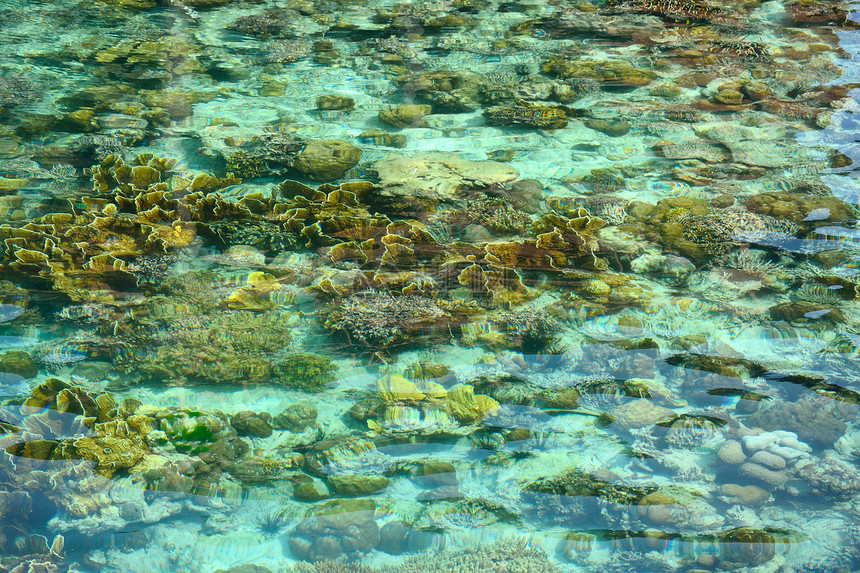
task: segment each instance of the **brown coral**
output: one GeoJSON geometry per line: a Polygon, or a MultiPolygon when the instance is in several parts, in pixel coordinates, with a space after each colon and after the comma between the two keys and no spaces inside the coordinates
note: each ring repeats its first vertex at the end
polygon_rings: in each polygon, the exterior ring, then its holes
{"type": "Polygon", "coordinates": [[[431,298],[415,295],[394,295],[382,293],[360,293],[343,300],[328,316],[325,323],[326,329],[342,332],[351,340],[378,347],[415,342],[422,336],[444,335],[449,334],[444,325],[453,323],[453,317],[431,298]]]}

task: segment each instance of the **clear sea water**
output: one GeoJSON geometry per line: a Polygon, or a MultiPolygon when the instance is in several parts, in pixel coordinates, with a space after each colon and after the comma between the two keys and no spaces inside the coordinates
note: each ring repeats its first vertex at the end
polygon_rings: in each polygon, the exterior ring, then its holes
{"type": "Polygon", "coordinates": [[[4,2],[0,10],[0,572],[465,573],[626,572],[848,572],[860,570],[860,314],[858,138],[857,19],[851,4],[830,0],[450,0],[399,3],[375,0],[81,0],[4,2]]]}

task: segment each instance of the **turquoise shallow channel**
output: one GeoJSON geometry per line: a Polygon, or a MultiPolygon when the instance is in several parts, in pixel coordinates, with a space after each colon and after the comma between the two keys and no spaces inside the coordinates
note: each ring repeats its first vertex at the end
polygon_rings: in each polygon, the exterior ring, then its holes
{"type": "Polygon", "coordinates": [[[860,571],[860,85],[860,8],[832,0],[0,0],[0,573],[850,573],[860,571]]]}

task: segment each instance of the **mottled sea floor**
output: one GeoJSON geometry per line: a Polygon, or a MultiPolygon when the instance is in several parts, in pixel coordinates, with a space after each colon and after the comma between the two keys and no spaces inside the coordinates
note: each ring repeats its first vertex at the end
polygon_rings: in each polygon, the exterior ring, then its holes
{"type": "Polygon", "coordinates": [[[303,0],[103,0],[2,2],[0,9],[0,572],[461,573],[851,572],[860,569],[860,314],[858,138],[858,25],[850,4],[829,0],[557,0],[325,1],[303,0]]]}

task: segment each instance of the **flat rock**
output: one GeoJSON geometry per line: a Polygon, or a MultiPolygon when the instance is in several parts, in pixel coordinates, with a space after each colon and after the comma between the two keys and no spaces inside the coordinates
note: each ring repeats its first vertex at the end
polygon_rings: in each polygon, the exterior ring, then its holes
{"type": "Polygon", "coordinates": [[[393,197],[407,197],[442,202],[458,202],[466,199],[460,192],[464,190],[485,187],[495,184],[513,181],[519,177],[519,172],[508,164],[494,161],[474,161],[462,159],[458,154],[433,152],[406,157],[399,157],[384,159],[374,164],[380,179],[381,195],[393,197]]]}

